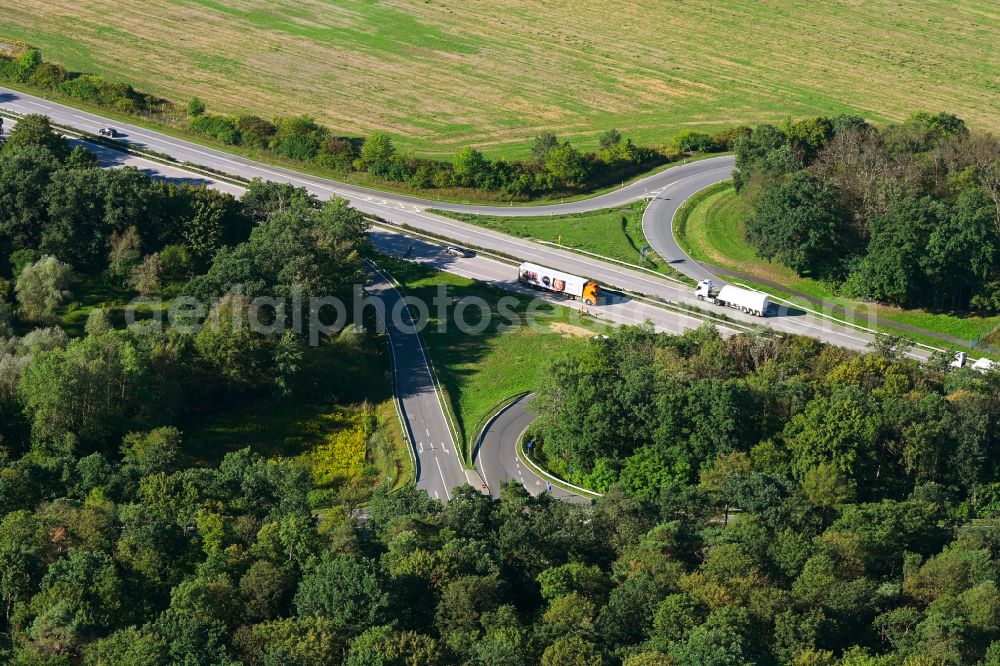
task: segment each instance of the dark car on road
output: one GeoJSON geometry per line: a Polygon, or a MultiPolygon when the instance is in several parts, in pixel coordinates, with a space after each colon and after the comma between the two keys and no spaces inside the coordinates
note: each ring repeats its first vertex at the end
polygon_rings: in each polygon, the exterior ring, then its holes
{"type": "Polygon", "coordinates": [[[119,132],[115,129],[110,127],[100,128],[99,132],[100,136],[111,138],[115,138],[119,136],[119,132]]]}

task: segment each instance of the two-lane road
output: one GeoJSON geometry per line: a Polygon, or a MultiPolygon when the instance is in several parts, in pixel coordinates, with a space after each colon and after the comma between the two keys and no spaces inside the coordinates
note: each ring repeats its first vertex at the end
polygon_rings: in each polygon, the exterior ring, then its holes
{"type": "Polygon", "coordinates": [[[123,135],[116,140],[135,148],[167,155],[181,163],[188,162],[247,179],[259,178],[289,183],[306,188],[318,196],[325,198],[334,195],[345,198],[363,210],[368,210],[365,205],[383,209],[418,211],[433,208],[462,212],[504,215],[537,215],[564,214],[613,207],[648,198],[680,179],[714,169],[731,170],[733,157],[727,156],[698,161],[670,168],[636,181],[622,188],[599,196],[564,204],[512,207],[467,205],[433,201],[429,199],[387,192],[339,182],[259,162],[190,141],[173,137],[129,123],[110,120],[101,116],[15,90],[0,87],[0,107],[19,114],[45,114],[56,124],[95,134],[102,128],[112,126],[123,135]]]}
{"type": "Polygon", "coordinates": [[[468,482],[461,456],[448,425],[419,333],[403,297],[383,271],[372,269],[372,283],[366,288],[367,296],[382,305],[382,310],[377,310],[377,316],[388,337],[394,368],[397,397],[401,404],[403,424],[414,449],[416,464],[415,472],[417,487],[426,491],[431,497],[444,501],[449,500],[453,489],[468,482]]]}

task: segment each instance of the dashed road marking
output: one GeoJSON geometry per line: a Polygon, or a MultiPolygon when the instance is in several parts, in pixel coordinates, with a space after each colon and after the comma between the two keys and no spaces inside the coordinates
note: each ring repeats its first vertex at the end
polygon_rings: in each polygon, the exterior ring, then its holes
{"type": "Polygon", "coordinates": [[[445,479],[441,465],[439,459],[435,457],[435,461],[438,468],[440,477],[441,477],[443,487],[445,491],[447,501],[450,501],[450,494],[448,490],[448,485],[445,479]]]}

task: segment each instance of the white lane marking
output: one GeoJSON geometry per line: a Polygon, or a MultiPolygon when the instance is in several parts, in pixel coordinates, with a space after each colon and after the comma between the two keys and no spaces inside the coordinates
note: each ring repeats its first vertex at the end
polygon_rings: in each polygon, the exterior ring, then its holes
{"type": "Polygon", "coordinates": [[[444,442],[442,442],[442,448],[443,448],[445,453],[448,454],[450,454],[450,452],[444,442]]]}
{"type": "Polygon", "coordinates": [[[485,467],[484,465],[483,469],[479,470],[487,490],[490,490],[490,487],[488,479],[485,471],[485,467]]]}
{"type": "MultiPolygon", "coordinates": [[[[442,422],[447,425],[449,421],[445,413],[440,394],[438,393],[436,381],[430,369],[430,363],[425,350],[423,342],[418,333],[414,334],[424,363],[424,368],[430,381],[430,384],[435,393],[435,401],[439,409],[442,418],[442,422]]],[[[402,294],[389,282],[390,288],[394,291],[402,298],[402,294]]],[[[450,436],[450,428],[448,430],[450,436]]]]}
{"type": "Polygon", "coordinates": [[[435,461],[439,470],[439,472],[446,495],[446,499],[450,501],[450,494],[448,489],[448,485],[446,481],[439,461],[437,457],[435,457],[435,461]]]}
{"type": "Polygon", "coordinates": [[[428,438],[430,436],[429,429],[425,427],[425,432],[428,438]]]}
{"type": "Polygon", "coordinates": [[[419,452],[422,454],[424,451],[422,442],[419,442],[418,444],[419,452]]]}
{"type": "Polygon", "coordinates": [[[435,500],[439,500],[439,493],[436,491],[434,491],[434,496],[435,500]]]}

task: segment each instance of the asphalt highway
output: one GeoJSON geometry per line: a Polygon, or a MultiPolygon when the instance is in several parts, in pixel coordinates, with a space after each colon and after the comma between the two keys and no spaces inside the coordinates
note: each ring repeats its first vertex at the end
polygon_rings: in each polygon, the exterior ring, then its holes
{"type": "Polygon", "coordinates": [[[442,407],[431,372],[427,356],[414,321],[402,295],[385,274],[376,269],[372,271],[372,283],[366,287],[367,296],[379,300],[384,309],[378,312],[378,318],[388,337],[395,373],[396,393],[401,405],[404,426],[415,453],[416,464],[415,475],[418,488],[427,491],[429,496],[442,501],[449,500],[454,487],[476,482],[468,477],[442,407]]]}
{"type": "MultiPolygon", "coordinates": [[[[501,289],[536,298],[541,302],[567,308],[575,315],[597,322],[611,325],[652,323],[657,332],[678,333],[695,328],[705,323],[705,319],[676,310],[671,310],[640,299],[617,293],[606,293],[597,307],[588,307],[577,301],[557,295],[528,288],[518,282],[516,267],[510,263],[480,254],[464,258],[454,257],[446,253],[442,244],[410,236],[392,228],[376,227],[369,234],[373,246],[379,253],[406,260],[489,284],[501,289]]],[[[747,328],[719,319],[716,323],[722,335],[727,337],[747,328]]]]}
{"type": "MultiPolygon", "coordinates": [[[[678,270],[696,272],[698,267],[665,244],[670,237],[670,218],[658,217],[672,214],[681,201],[700,188],[729,178],[734,159],[728,156],[697,161],[671,168],[605,195],[566,204],[512,207],[468,206],[445,203],[362,188],[261,163],[133,125],[118,122],[26,94],[0,87],[0,107],[19,113],[44,113],[59,124],[94,133],[102,127],[113,126],[125,135],[119,141],[170,156],[181,162],[190,162],[249,179],[257,177],[291,183],[324,198],[335,195],[348,199],[356,208],[389,221],[463,243],[594,279],[602,284],[633,293],[644,294],[683,304],[712,308],[695,300],[691,287],[675,284],[653,275],[457,221],[425,212],[432,207],[476,213],[533,215],[560,214],[597,209],[652,197],[653,210],[643,221],[652,245],[675,259],[678,270]]],[[[866,350],[873,336],[800,311],[780,311],[764,320],[729,309],[724,314],[730,318],[767,326],[780,332],[806,335],[856,350],[866,350]]],[[[923,359],[927,353],[914,350],[911,355],[923,359]]]]}
{"type": "MultiPolygon", "coordinates": [[[[654,306],[627,294],[636,294],[686,306],[695,306],[714,316],[724,316],[733,322],[717,321],[724,336],[751,326],[765,326],[781,333],[807,335],[831,344],[862,351],[874,340],[872,335],[799,310],[777,309],[768,318],[759,318],[731,309],[725,310],[697,301],[692,288],[654,274],[468,224],[427,212],[431,208],[479,214],[514,216],[567,214],[618,206],[649,198],[642,223],[650,245],[679,271],[698,280],[714,276],[684,254],[674,241],[671,229],[672,218],[683,201],[706,186],[729,179],[734,159],[728,155],[672,167],[607,194],[568,203],[539,206],[483,206],[447,203],[368,189],[261,163],[150,130],[0,87],[0,108],[19,113],[40,113],[49,116],[56,124],[95,134],[101,127],[114,127],[124,135],[117,140],[136,148],[154,151],[178,161],[169,165],[90,144],[104,167],[133,166],[156,177],[205,185],[239,195],[243,188],[219,179],[192,173],[183,166],[184,161],[246,179],[260,178],[301,186],[320,197],[342,196],[358,209],[398,226],[403,225],[465,245],[591,278],[617,292],[583,313],[613,323],[652,321],[659,331],[678,332],[703,324],[703,319],[654,306]]],[[[389,327],[389,334],[397,365],[396,377],[406,424],[418,458],[418,484],[433,496],[446,501],[452,488],[462,483],[483,484],[475,470],[464,470],[432,383],[420,337],[389,327]]],[[[509,290],[524,290],[516,281],[516,269],[511,264],[481,255],[461,260],[445,254],[439,244],[410,240],[395,232],[377,228],[371,233],[376,249],[401,256],[413,244],[407,257],[447,271],[488,282],[509,290]]],[[[371,288],[390,303],[399,298],[398,291],[378,282],[371,288]]],[[[577,303],[530,292],[552,302],[580,309],[577,303]]],[[[928,352],[918,349],[908,353],[915,358],[927,358],[928,352]]],[[[516,418],[517,408],[504,418],[516,418]]],[[[503,444],[513,451],[512,441],[503,444]]],[[[495,484],[485,479],[491,491],[495,484]]]]}

